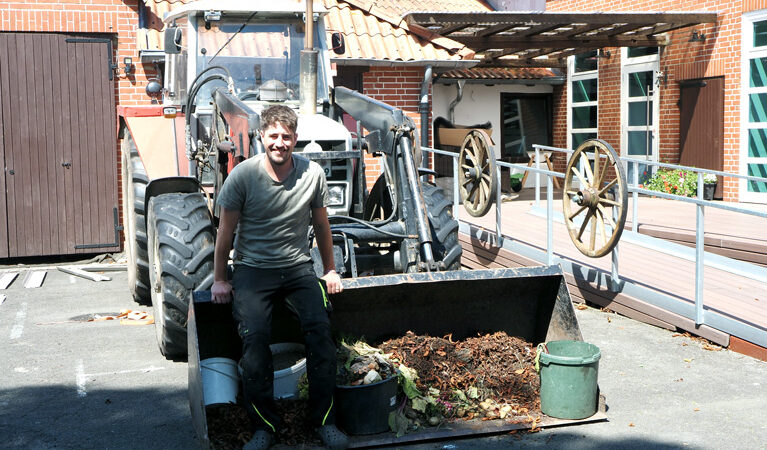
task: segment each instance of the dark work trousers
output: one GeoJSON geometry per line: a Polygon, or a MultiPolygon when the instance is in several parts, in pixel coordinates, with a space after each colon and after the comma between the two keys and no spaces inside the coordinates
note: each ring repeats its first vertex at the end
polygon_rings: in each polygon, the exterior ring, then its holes
{"type": "Polygon", "coordinates": [[[327,298],[324,282],[316,277],[311,263],[304,263],[293,267],[277,269],[262,269],[241,265],[235,265],[232,285],[234,290],[233,312],[243,344],[242,360],[244,397],[248,413],[255,429],[263,429],[277,433],[282,425],[273,396],[273,381],[274,373],[270,343],[273,305],[277,302],[285,301],[289,310],[298,317],[305,341],[309,395],[310,420],[313,427],[335,423],[335,409],[333,402],[336,368],[335,346],[330,333],[330,303],[327,298]]]}

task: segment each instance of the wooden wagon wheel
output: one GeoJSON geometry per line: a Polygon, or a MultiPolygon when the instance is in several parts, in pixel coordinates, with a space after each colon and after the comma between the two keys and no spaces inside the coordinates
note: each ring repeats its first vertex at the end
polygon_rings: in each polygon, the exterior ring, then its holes
{"type": "Polygon", "coordinates": [[[563,210],[568,231],[573,242],[584,255],[591,257],[600,257],[609,253],[617,244],[625,225],[628,199],[626,178],[624,169],[615,150],[605,141],[598,139],[589,139],[578,147],[568,162],[564,183],[563,210]],[[575,179],[579,182],[580,187],[574,187],[575,179]],[[581,170],[577,167],[580,162],[581,170]]]}
{"type": "Polygon", "coordinates": [[[479,217],[485,215],[489,209],[496,195],[497,184],[495,156],[489,138],[485,132],[478,130],[472,130],[465,138],[460,149],[459,158],[459,189],[460,197],[467,212],[474,217],[479,217]]]}

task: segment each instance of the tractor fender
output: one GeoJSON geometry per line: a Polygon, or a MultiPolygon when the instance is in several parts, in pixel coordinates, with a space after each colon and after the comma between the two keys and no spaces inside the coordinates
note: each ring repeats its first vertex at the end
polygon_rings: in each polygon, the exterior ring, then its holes
{"type": "Polygon", "coordinates": [[[176,176],[174,177],[170,177],[158,178],[150,181],[146,187],[145,196],[145,205],[148,205],[151,198],[158,195],[170,193],[187,193],[202,192],[202,187],[197,179],[190,177],[186,177],[176,176]]]}

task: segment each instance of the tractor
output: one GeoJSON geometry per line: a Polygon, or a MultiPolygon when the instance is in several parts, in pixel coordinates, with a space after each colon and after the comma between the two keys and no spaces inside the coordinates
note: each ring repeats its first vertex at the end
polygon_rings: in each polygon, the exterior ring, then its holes
{"type": "MultiPolygon", "coordinates": [[[[163,98],[161,106],[120,107],[125,244],[131,291],[136,302],[153,305],[158,346],[165,357],[189,362],[189,402],[198,436],[205,443],[207,436],[199,360],[214,356],[238,357],[239,349],[230,306],[213,304],[202,294],[212,286],[214,249],[218,212],[216,196],[231,170],[239,163],[264,151],[258,136],[261,110],[278,103],[297,109],[299,116],[296,151],[323,167],[329,188],[329,211],[336,269],[344,279],[344,293],[332,296],[334,332],[377,340],[409,331],[463,338],[483,332],[503,331],[537,344],[552,339],[582,340],[561,268],[554,267],[461,271],[461,245],[458,238],[459,225],[452,212],[453,197],[426,180],[435,172],[423,167],[415,124],[403,111],[349,89],[333,86],[327,35],[322,18],[325,11],[302,1],[199,1],[180,5],[165,16],[163,98]],[[369,190],[366,185],[365,154],[379,158],[383,170],[369,190]],[[354,134],[343,124],[346,116],[358,122],[354,134]]],[[[461,154],[461,186],[464,203],[474,207],[491,199],[495,178],[494,160],[481,139],[467,139],[461,154]]],[[[567,193],[586,210],[597,209],[606,192],[595,189],[567,193]]],[[[290,342],[288,328],[276,324],[274,342],[290,342]]],[[[493,431],[470,426],[454,435],[493,431]]],[[[318,252],[312,251],[316,270],[322,275],[318,252]]],[[[343,45],[342,34],[332,36],[334,46],[343,45]]],[[[309,228],[306,239],[314,239],[309,228]]]]}

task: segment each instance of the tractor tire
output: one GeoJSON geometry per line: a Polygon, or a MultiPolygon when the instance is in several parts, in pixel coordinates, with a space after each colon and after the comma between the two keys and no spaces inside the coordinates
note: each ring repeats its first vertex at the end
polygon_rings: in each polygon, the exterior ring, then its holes
{"type": "Polygon", "coordinates": [[[214,251],[214,226],[205,197],[200,193],[170,193],[151,197],[148,207],[148,229],[151,296],[158,344],[162,354],[168,359],[185,360],[187,356],[187,341],[186,328],[189,300],[192,291],[210,289],[213,283],[214,251]]]}
{"type": "Polygon", "coordinates": [[[149,288],[149,271],[144,198],[145,190],[149,180],[130,133],[126,130],[121,146],[122,160],[122,181],[123,203],[122,207],[123,215],[124,250],[127,258],[127,269],[131,294],[136,302],[142,305],[151,305],[151,298],[149,288]]]}
{"type": "Polygon", "coordinates": [[[436,262],[443,262],[446,270],[459,270],[461,266],[461,260],[462,248],[458,239],[458,231],[459,225],[457,220],[453,218],[452,211],[453,201],[442,188],[425,183],[422,186],[423,195],[432,234],[432,248],[436,262]]]}

